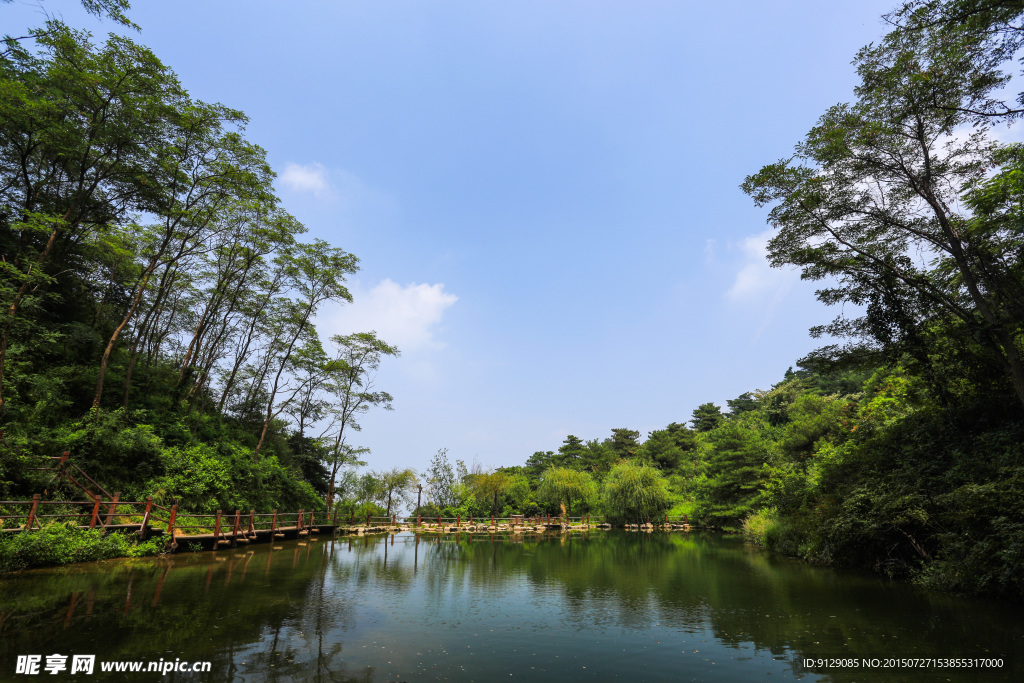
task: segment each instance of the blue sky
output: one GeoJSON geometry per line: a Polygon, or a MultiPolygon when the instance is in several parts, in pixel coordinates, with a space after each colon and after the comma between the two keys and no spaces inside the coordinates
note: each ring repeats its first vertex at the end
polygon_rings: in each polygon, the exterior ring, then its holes
{"type": "MultiPolygon", "coordinates": [[[[737,189],[745,176],[786,155],[829,105],[852,98],[854,52],[886,31],[879,17],[896,2],[829,3],[816,0],[723,3],[558,1],[512,2],[177,0],[173,3],[136,0],[130,16],[143,30],[133,36],[174,69],[194,97],[243,109],[251,118],[247,136],[267,150],[284,204],[311,232],[359,256],[362,268],[350,284],[357,303],[323,310],[317,322],[323,335],[374,329],[403,350],[402,357],[384,364],[376,384],[395,395],[395,411],[368,414],[354,443],[371,448],[370,468],[405,465],[423,469],[438,448],[483,467],[522,464],[534,450],[555,450],[567,434],[602,439],[619,426],[646,432],[689,419],[697,404],[724,401],[779,381],[786,368],[815,346],[806,329],[836,317],[793,272],[769,269],[763,257],[767,215],[737,189]]],[[[44,9],[101,36],[115,26],[84,17],[78,2],[46,0],[44,9]]],[[[4,33],[42,22],[38,4],[0,5],[4,33]]]]}

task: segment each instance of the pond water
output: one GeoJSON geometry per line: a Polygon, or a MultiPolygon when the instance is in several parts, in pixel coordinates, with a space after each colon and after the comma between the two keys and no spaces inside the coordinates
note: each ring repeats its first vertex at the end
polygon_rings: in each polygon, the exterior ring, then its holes
{"type": "Polygon", "coordinates": [[[836,680],[1024,680],[1024,621],[1018,606],[939,595],[855,573],[826,570],[769,555],[733,538],[707,534],[615,532],[517,537],[460,534],[339,537],[141,560],[123,560],[23,573],[0,578],[0,680],[331,681],[533,681],[836,680]],[[128,674],[101,671],[118,663],[157,662],[159,667],[209,662],[209,673],[128,674]],[[882,668],[894,658],[968,658],[975,668],[882,668]],[[71,674],[72,656],[95,655],[93,675],[71,674]],[[19,655],[40,655],[38,677],[18,673],[19,655]],[[984,659],[1002,659],[1002,668],[976,668],[984,659]],[[43,669],[53,654],[69,658],[52,660],[55,675],[43,669]],[[806,659],[827,660],[807,669],[806,659]]]}

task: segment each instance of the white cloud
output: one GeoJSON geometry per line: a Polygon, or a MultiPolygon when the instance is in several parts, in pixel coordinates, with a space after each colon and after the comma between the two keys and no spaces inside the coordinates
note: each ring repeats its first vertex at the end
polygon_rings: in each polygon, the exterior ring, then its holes
{"type": "Polygon", "coordinates": [[[715,261],[717,246],[717,242],[714,238],[706,240],[704,249],[705,261],[706,265],[712,265],[715,261]]]}
{"type": "Polygon", "coordinates": [[[761,322],[751,341],[752,345],[767,328],[788,293],[799,279],[798,271],[788,268],[780,269],[770,267],[767,258],[767,244],[774,230],[769,230],[746,238],[739,244],[744,263],[737,274],[732,285],[725,294],[726,299],[737,305],[756,306],[763,311],[761,322]]]}
{"type": "Polygon", "coordinates": [[[413,283],[401,286],[388,278],[368,290],[363,290],[357,282],[350,287],[355,302],[328,313],[326,323],[322,326],[328,334],[346,334],[357,332],[375,330],[381,339],[398,346],[402,353],[444,348],[445,344],[435,336],[439,330],[444,312],[458,300],[457,296],[445,291],[443,282],[431,285],[413,283]]]}
{"type": "Polygon", "coordinates": [[[294,192],[309,193],[319,197],[328,194],[330,190],[330,185],[326,168],[318,162],[306,165],[291,163],[286,164],[284,171],[279,176],[280,182],[284,187],[294,192]]]}
{"type": "Polygon", "coordinates": [[[760,304],[772,298],[780,291],[787,292],[799,278],[798,274],[795,270],[773,268],[769,265],[767,257],[767,244],[774,231],[770,230],[745,238],[739,245],[744,257],[744,264],[737,274],[732,285],[725,295],[731,301],[737,303],[755,303],[760,304]]]}

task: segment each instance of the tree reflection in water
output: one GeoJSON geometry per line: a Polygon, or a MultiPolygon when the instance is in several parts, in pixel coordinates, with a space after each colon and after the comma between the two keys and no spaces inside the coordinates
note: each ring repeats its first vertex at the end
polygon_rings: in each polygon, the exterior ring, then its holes
{"type": "MultiPolygon", "coordinates": [[[[1009,679],[1021,673],[1012,655],[1023,650],[1019,618],[1003,606],[929,594],[861,575],[822,570],[759,552],[736,540],[702,535],[593,532],[567,535],[552,532],[516,536],[460,533],[326,538],[148,560],[129,560],[28,572],[0,579],[0,678],[11,678],[17,654],[96,654],[99,661],[175,659],[213,661],[213,680],[362,681],[508,678],[510,673],[536,680],[603,680],[616,677],[657,679],[664,676],[744,680],[772,673],[801,678],[803,657],[1004,657],[1007,667],[992,675],[1009,679]]],[[[829,680],[856,680],[863,671],[831,671],[829,680]]],[[[900,672],[902,679],[933,680],[934,671],[900,672]]],[[[970,672],[942,671],[944,678],[971,680],[970,672]]],[[[176,673],[167,680],[192,680],[176,673]]]]}

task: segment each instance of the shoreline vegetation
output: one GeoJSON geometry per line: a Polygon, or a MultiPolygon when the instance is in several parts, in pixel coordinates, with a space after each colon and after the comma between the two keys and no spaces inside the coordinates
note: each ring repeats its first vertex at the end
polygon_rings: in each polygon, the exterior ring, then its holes
{"type": "MultiPolygon", "coordinates": [[[[790,156],[746,178],[741,188],[768,213],[774,233],[767,250],[772,266],[798,266],[804,279],[823,282],[817,298],[845,313],[810,332],[833,342],[801,359],[773,387],[745,392],[723,406],[704,402],[685,420],[648,433],[617,427],[604,439],[569,436],[554,450],[534,452],[520,465],[485,470],[438,451],[427,470],[362,471],[369,452],[353,443],[363,413],[391,408],[392,396],[373,385],[380,363],[400,352],[370,331],[322,340],[313,322],[323,304],[353,300],[344,283],[358,268],[358,258],[321,240],[301,241],[305,228],[280,205],[264,150],[245,138],[245,113],[193,99],[168,66],[132,38],[113,34],[102,42],[57,20],[4,39],[0,66],[0,500],[22,500],[44,490],[50,500],[75,500],[82,492],[39,473],[38,460],[69,450],[76,464],[111,491],[208,516],[218,510],[305,510],[359,519],[408,511],[425,519],[601,515],[618,526],[683,515],[697,526],[739,532],[765,548],[816,564],[860,568],[943,591],[1024,600],[1024,145],[1003,143],[994,130],[1024,116],[1020,98],[1005,91],[1024,39],[1024,11],[1015,3],[957,0],[911,0],[887,15],[891,32],[855,56],[860,83],[851,102],[830,107],[790,156]]],[[[0,536],[0,569],[157,553],[159,545],[52,524],[41,531],[0,536]]],[[[88,1],[85,7],[130,31],[127,0],[88,1]]]]}

